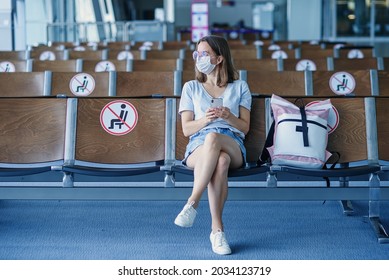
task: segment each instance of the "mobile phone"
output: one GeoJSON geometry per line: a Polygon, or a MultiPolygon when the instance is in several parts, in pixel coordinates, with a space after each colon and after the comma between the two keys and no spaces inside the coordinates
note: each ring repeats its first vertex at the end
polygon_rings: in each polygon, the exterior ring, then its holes
{"type": "Polygon", "coordinates": [[[223,105],[223,99],[221,98],[215,98],[211,99],[211,107],[214,108],[222,107],[223,105]]]}

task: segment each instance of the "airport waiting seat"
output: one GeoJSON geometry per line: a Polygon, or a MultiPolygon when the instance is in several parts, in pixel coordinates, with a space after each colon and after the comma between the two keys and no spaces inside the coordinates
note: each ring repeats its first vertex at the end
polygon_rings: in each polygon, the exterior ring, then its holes
{"type": "Polygon", "coordinates": [[[80,59],[62,60],[41,60],[29,59],[28,61],[28,65],[29,71],[36,72],[52,71],[53,72],[81,72],[82,62],[80,59]]]}
{"type": "Polygon", "coordinates": [[[164,163],[165,155],[166,112],[167,108],[166,99],[158,98],[145,98],[141,99],[131,98],[116,99],[108,98],[72,98],[73,118],[69,121],[73,127],[68,136],[73,144],[68,147],[63,170],[67,177],[65,181],[68,186],[73,184],[73,175],[102,176],[114,177],[121,176],[131,176],[158,172],[164,163]]]}
{"type": "Polygon", "coordinates": [[[129,60],[129,71],[171,71],[180,70],[182,60],[173,58],[174,59],[154,59],[148,58],[144,60],[129,60]]]}
{"type": "Polygon", "coordinates": [[[33,97],[46,96],[50,95],[50,90],[49,92],[48,86],[50,78],[48,74],[44,72],[15,72],[13,73],[0,73],[0,84],[2,85],[0,88],[0,97],[33,97]]]}
{"type": "MultiPolygon", "coordinates": [[[[266,139],[266,119],[265,98],[257,97],[253,98],[251,113],[250,129],[245,138],[245,145],[247,153],[247,163],[244,167],[234,170],[230,170],[228,177],[239,177],[255,175],[265,173],[269,170],[267,165],[262,165],[258,160],[262,152],[266,139]]],[[[179,99],[177,99],[177,111],[175,119],[176,121],[176,128],[175,163],[171,168],[172,173],[179,173],[189,175],[193,175],[193,169],[184,166],[181,162],[184,157],[186,146],[188,143],[188,137],[183,136],[181,120],[178,113],[179,103],[179,99]]],[[[171,181],[174,183],[174,175],[171,181]]]]}
{"type": "Polygon", "coordinates": [[[268,59],[263,58],[265,59],[233,59],[233,63],[236,69],[238,70],[259,71],[276,71],[280,70],[278,60],[267,58],[268,59]]]}
{"type": "Polygon", "coordinates": [[[130,70],[131,60],[127,59],[123,60],[111,59],[107,60],[83,60],[81,61],[81,65],[82,71],[89,72],[100,72],[119,71],[128,71],[130,70]]]}
{"type": "Polygon", "coordinates": [[[369,69],[383,70],[381,64],[380,66],[379,58],[373,57],[366,57],[358,59],[351,59],[343,57],[341,58],[329,58],[329,68],[328,70],[336,71],[347,70],[371,70],[369,69]]]}
{"type": "Polygon", "coordinates": [[[0,73],[5,72],[25,72],[29,71],[28,66],[27,60],[4,60],[0,59],[0,73]]]}
{"type": "Polygon", "coordinates": [[[26,60],[28,55],[28,52],[26,51],[0,51],[0,60],[26,60]]]}
{"type": "Polygon", "coordinates": [[[307,80],[308,71],[240,71],[241,79],[246,80],[252,93],[252,94],[263,95],[269,95],[275,94],[281,96],[294,96],[299,97],[309,95],[307,84],[306,80],[307,80]]]}
{"type": "Polygon", "coordinates": [[[317,71],[311,72],[312,78],[312,90],[313,96],[327,97],[344,96],[353,96],[366,97],[370,96],[375,95],[374,90],[374,78],[376,70],[345,70],[343,71],[317,71]]]}
{"type": "Polygon", "coordinates": [[[133,72],[118,72],[114,73],[116,76],[116,81],[115,96],[122,97],[145,97],[158,96],[162,97],[180,95],[181,91],[180,83],[181,81],[181,71],[135,71],[133,72]]]}
{"type": "Polygon", "coordinates": [[[70,72],[57,72],[45,71],[49,77],[50,84],[48,86],[49,91],[51,95],[56,96],[79,97],[106,97],[115,95],[115,76],[114,72],[82,72],[78,73],[70,72]]]}
{"type": "MultiPolygon", "coordinates": [[[[62,99],[45,97],[43,98],[6,98],[2,97],[0,100],[0,130],[1,134],[0,141],[0,177],[22,176],[36,174],[58,169],[63,164],[64,154],[67,105],[67,99],[62,99]]],[[[17,185],[23,185],[22,179],[17,185]]]]}

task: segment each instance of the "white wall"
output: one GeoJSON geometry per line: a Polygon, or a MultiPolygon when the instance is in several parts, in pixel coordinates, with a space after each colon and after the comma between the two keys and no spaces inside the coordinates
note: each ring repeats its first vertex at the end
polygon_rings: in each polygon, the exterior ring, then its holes
{"type": "Polygon", "coordinates": [[[288,40],[317,40],[321,39],[322,9],[322,0],[287,0],[287,12],[288,40]]]}
{"type": "Polygon", "coordinates": [[[51,1],[39,0],[25,0],[26,13],[25,18],[26,16],[26,41],[27,45],[31,45],[40,43],[47,44],[47,37],[46,26],[50,19],[48,16],[51,15],[51,1]]]}

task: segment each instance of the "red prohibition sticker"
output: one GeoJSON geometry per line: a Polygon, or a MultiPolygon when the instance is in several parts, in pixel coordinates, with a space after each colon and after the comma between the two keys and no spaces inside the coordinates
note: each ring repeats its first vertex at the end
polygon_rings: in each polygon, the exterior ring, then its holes
{"type": "MultiPolygon", "coordinates": [[[[327,128],[328,134],[330,134],[334,131],[335,131],[339,124],[339,113],[335,106],[332,105],[332,109],[329,112],[329,114],[327,122],[327,128]]],[[[308,107],[314,104],[318,103],[318,101],[312,101],[305,106],[308,107]]]]}
{"type": "Polygon", "coordinates": [[[81,73],[72,77],[69,86],[72,93],[77,96],[87,96],[91,94],[94,91],[95,87],[95,81],[93,77],[89,74],[85,73],[81,73]]]}
{"type": "Polygon", "coordinates": [[[105,105],[100,114],[100,122],[104,130],[111,135],[120,136],[124,135],[130,132],[135,128],[138,121],[138,113],[134,105],[129,102],[121,100],[117,100],[109,103],[105,105]]]}
{"type": "Polygon", "coordinates": [[[335,72],[331,77],[329,81],[329,85],[331,89],[335,94],[340,95],[345,95],[352,94],[354,91],[356,84],[356,82],[354,78],[350,73],[346,72],[335,72]]]}

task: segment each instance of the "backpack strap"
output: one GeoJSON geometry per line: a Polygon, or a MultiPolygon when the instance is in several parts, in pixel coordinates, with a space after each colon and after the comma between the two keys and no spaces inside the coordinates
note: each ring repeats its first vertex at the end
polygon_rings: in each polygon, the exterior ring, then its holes
{"type": "Polygon", "coordinates": [[[274,132],[275,126],[275,122],[273,121],[271,125],[268,133],[266,139],[263,149],[259,158],[257,162],[258,165],[261,165],[265,163],[270,163],[271,157],[270,159],[270,155],[267,149],[267,148],[272,146],[273,144],[274,132]]]}

